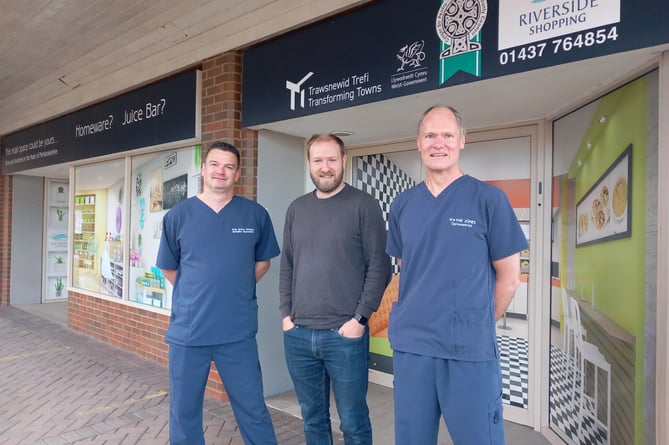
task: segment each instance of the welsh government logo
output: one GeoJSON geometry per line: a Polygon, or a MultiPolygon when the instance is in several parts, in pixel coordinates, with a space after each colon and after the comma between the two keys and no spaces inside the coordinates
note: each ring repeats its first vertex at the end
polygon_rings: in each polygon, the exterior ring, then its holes
{"type": "Polygon", "coordinates": [[[286,81],[286,87],[290,92],[290,108],[293,112],[295,110],[295,106],[296,98],[299,94],[300,100],[300,107],[303,108],[305,107],[305,90],[300,87],[315,73],[309,71],[302,79],[295,83],[290,81],[286,81]]]}
{"type": "Polygon", "coordinates": [[[446,0],[441,6],[437,14],[436,21],[436,29],[440,39],[448,46],[440,53],[440,59],[455,56],[473,51],[477,51],[481,49],[481,44],[473,40],[482,28],[486,18],[488,9],[486,0],[446,0]]]}
{"type": "Polygon", "coordinates": [[[426,55],[423,51],[424,41],[422,40],[404,46],[400,49],[397,55],[398,60],[401,62],[401,66],[396,70],[397,72],[404,71],[405,66],[408,65],[412,68],[417,68],[421,67],[421,62],[425,59],[426,55]]]}

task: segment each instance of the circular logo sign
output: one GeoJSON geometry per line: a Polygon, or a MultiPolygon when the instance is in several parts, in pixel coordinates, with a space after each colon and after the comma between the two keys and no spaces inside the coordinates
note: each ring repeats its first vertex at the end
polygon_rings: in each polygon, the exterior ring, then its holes
{"type": "Polygon", "coordinates": [[[442,4],[437,14],[436,21],[436,27],[437,33],[442,41],[450,46],[442,52],[441,58],[448,57],[472,51],[480,50],[481,46],[480,43],[471,41],[482,28],[487,15],[487,2],[484,0],[448,0],[442,4]]]}

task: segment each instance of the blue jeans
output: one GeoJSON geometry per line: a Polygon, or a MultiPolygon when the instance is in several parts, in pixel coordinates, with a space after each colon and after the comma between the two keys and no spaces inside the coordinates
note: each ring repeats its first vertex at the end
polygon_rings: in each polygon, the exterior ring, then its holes
{"type": "Polygon", "coordinates": [[[346,445],[372,445],[372,433],[366,397],[368,386],[369,331],[365,329],[363,336],[359,338],[347,338],[340,335],[337,329],[315,330],[297,326],[284,333],[284,341],[286,361],[300,405],[304,424],[305,437],[307,445],[331,445],[333,441],[329,410],[330,406],[330,382],[334,396],[346,445]]]}

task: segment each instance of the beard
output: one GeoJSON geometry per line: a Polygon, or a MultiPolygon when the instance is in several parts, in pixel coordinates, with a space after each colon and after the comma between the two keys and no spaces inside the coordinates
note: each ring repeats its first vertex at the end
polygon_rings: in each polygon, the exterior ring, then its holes
{"type": "Polygon", "coordinates": [[[313,183],[318,190],[323,193],[329,193],[333,191],[339,187],[343,180],[343,169],[338,175],[335,171],[332,178],[321,178],[317,175],[310,173],[311,179],[313,183]]]}

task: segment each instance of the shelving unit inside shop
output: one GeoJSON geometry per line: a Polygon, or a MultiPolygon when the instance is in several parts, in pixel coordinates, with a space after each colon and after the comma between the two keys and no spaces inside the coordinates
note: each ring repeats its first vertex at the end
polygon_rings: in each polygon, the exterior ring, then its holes
{"type": "Polygon", "coordinates": [[[94,269],[94,263],[99,241],[95,236],[96,215],[95,217],[96,206],[94,193],[87,195],[77,195],[75,198],[75,225],[73,245],[75,255],[79,258],[79,263],[74,266],[86,269],[94,269]]]}

